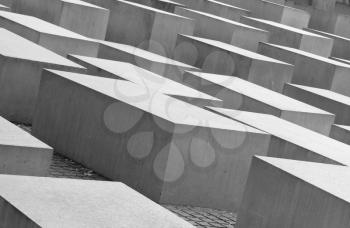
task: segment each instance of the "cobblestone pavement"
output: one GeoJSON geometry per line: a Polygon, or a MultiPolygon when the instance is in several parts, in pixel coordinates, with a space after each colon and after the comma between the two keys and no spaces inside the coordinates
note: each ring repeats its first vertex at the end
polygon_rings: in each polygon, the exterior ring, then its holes
{"type": "MultiPolygon", "coordinates": [[[[162,205],[174,213],[191,223],[197,227],[212,228],[233,228],[235,223],[236,217],[233,213],[205,208],[194,207],[184,206],[162,205]]],[[[49,172],[49,176],[59,178],[72,178],[76,179],[97,180],[103,180],[108,181],[107,179],[99,175],[93,171],[67,158],[55,153],[53,157],[52,163],[49,172]]],[[[23,129],[30,132],[30,127],[26,126],[19,126],[23,129]]]]}

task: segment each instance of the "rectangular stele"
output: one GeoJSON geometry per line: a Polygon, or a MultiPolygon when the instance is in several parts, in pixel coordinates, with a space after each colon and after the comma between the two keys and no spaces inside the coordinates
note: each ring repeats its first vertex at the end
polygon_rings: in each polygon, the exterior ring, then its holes
{"type": "Polygon", "coordinates": [[[321,134],[272,115],[228,109],[210,107],[210,109],[218,113],[231,118],[242,123],[271,134],[271,140],[267,156],[283,158],[306,161],[350,166],[350,146],[321,134]]]}
{"type": "Polygon", "coordinates": [[[100,41],[100,45],[98,54],[98,58],[127,62],[162,76],[180,82],[182,81],[182,76],[185,70],[199,71],[199,69],[190,65],[171,59],[161,55],[156,54],[134,46],[111,42],[104,41],[100,41]]]}
{"type": "Polygon", "coordinates": [[[7,6],[0,4],[0,10],[3,11],[10,11],[10,8],[7,6]]]}
{"type": "Polygon", "coordinates": [[[17,0],[13,2],[12,11],[14,12],[34,16],[67,29],[88,37],[98,39],[105,39],[109,15],[109,10],[90,4],[85,1],[77,0],[17,0]]]}
{"type": "Polygon", "coordinates": [[[0,226],[3,228],[25,228],[29,227],[33,228],[46,227],[79,228],[114,227],[149,227],[162,228],[166,227],[193,228],[194,226],[122,183],[118,182],[83,180],[56,178],[0,175],[0,226]]]}
{"type": "Polygon", "coordinates": [[[294,73],[291,82],[297,84],[331,90],[345,95],[350,97],[350,89],[348,85],[350,84],[350,65],[342,62],[327,58],[307,52],[298,49],[277,45],[272,44],[260,43],[258,52],[267,56],[272,56],[277,59],[287,62],[294,65],[294,73]]]}
{"type": "Polygon", "coordinates": [[[65,70],[79,72],[85,72],[86,69],[46,49],[5,29],[0,29],[0,75],[1,79],[0,88],[0,115],[11,121],[23,123],[31,123],[33,113],[39,87],[42,69],[44,68],[65,70]]]}
{"type": "Polygon", "coordinates": [[[228,210],[236,210],[242,194],[252,155],[266,155],[268,143],[270,138],[268,134],[206,110],[130,82],[106,78],[50,70],[44,72],[32,133],[54,146],[56,151],[90,168],[112,180],[121,181],[155,201],[160,203],[198,206],[228,210]]]}
{"type": "Polygon", "coordinates": [[[116,42],[127,44],[139,47],[153,52],[160,53],[165,56],[172,56],[175,46],[177,35],[178,33],[193,35],[194,24],[193,20],[164,11],[140,4],[122,0],[86,0],[89,2],[110,9],[110,17],[107,31],[106,40],[116,42]]]}
{"type": "Polygon", "coordinates": [[[283,94],[293,98],[309,104],[335,114],[335,123],[337,124],[350,125],[350,97],[328,90],[312,87],[305,86],[294,84],[286,84],[284,88],[283,94]]]}
{"type": "Polygon", "coordinates": [[[243,48],[252,51],[257,51],[258,43],[267,41],[269,37],[269,32],[259,29],[234,21],[230,20],[211,14],[206,13],[199,11],[178,7],[174,13],[193,19],[195,21],[194,34],[192,34],[199,37],[206,38],[216,40],[243,48]]]}
{"type": "Polygon", "coordinates": [[[332,138],[347,144],[349,145],[350,143],[350,126],[340,125],[336,125],[334,124],[331,129],[330,136],[332,138]]]}
{"type": "Polygon", "coordinates": [[[202,69],[204,72],[225,75],[233,75],[245,79],[254,83],[275,91],[281,92],[285,83],[290,82],[293,74],[293,66],[287,63],[262,55],[228,44],[219,41],[187,35],[179,35],[177,41],[177,60],[193,65],[198,68],[202,69]]]}
{"type": "Polygon", "coordinates": [[[244,198],[238,214],[237,228],[282,228],[328,228],[332,227],[337,228],[348,228],[350,223],[350,200],[349,196],[350,176],[350,168],[342,166],[324,164],[283,159],[263,157],[254,157],[245,191],[244,198]]]}
{"type": "Polygon", "coordinates": [[[162,10],[172,13],[175,11],[176,7],[185,7],[184,5],[171,0],[130,0],[133,2],[145,5],[162,10]]]}
{"type": "Polygon", "coordinates": [[[135,65],[129,63],[116,61],[76,55],[70,55],[69,59],[87,68],[88,74],[116,79],[121,79],[133,82],[141,86],[147,86],[149,89],[172,96],[198,106],[203,107],[211,104],[220,106],[223,102],[221,100],[212,96],[206,94],[168,78],[162,76],[143,69],[135,65]]]}
{"type": "Polygon", "coordinates": [[[76,54],[89,56],[96,57],[98,52],[99,47],[99,43],[93,40],[51,23],[45,21],[35,17],[26,15],[0,11],[0,26],[4,28],[46,48],[60,55],[65,56],[69,54],[76,54]]]}
{"type": "Polygon", "coordinates": [[[53,150],[52,148],[40,141],[28,133],[13,124],[0,116],[0,174],[45,176],[48,175],[49,169],[51,162],[53,150]]]}
{"type": "Polygon", "coordinates": [[[335,115],[294,99],[282,94],[265,88],[237,77],[187,71],[184,75],[184,83],[195,89],[215,97],[223,101],[220,105],[221,107],[246,111],[270,114],[300,125],[328,136],[332,125],[334,122],[335,115]]]}
{"type": "Polygon", "coordinates": [[[279,23],[272,21],[254,18],[252,17],[242,17],[241,22],[270,32],[270,37],[269,42],[274,44],[287,46],[326,57],[329,57],[331,53],[333,44],[333,40],[329,38],[290,26],[279,23]]]}

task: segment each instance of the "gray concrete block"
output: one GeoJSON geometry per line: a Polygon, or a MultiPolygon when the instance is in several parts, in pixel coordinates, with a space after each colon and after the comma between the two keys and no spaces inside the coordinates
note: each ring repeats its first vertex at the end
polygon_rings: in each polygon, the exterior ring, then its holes
{"type": "Polygon", "coordinates": [[[213,14],[217,16],[225,18],[230,20],[239,21],[241,16],[249,16],[251,12],[247,10],[239,7],[228,4],[222,3],[221,1],[213,0],[195,0],[191,1],[185,0],[173,0],[184,5],[188,8],[208,13],[213,14]]]}
{"type": "Polygon", "coordinates": [[[11,9],[7,6],[0,4],[0,10],[3,11],[10,11],[11,9]]]}
{"type": "Polygon", "coordinates": [[[233,75],[245,79],[254,83],[278,92],[282,91],[284,83],[290,82],[293,72],[293,66],[275,59],[231,45],[218,41],[198,37],[183,35],[178,35],[177,46],[176,59],[180,61],[193,65],[201,69],[205,72],[226,75],[233,75]]]}
{"type": "Polygon", "coordinates": [[[5,6],[10,7],[12,6],[14,0],[0,0],[0,4],[5,6]]]}
{"type": "Polygon", "coordinates": [[[162,10],[172,13],[175,11],[176,7],[185,7],[184,5],[171,0],[128,0],[130,1],[141,4],[145,5],[162,10]]]}
{"type": "Polygon", "coordinates": [[[197,72],[186,72],[184,75],[184,83],[196,89],[205,93],[216,97],[223,101],[221,107],[246,111],[270,114],[281,118],[328,136],[335,117],[334,114],[327,112],[279,93],[273,91],[236,77],[231,76],[227,76],[197,72]]]}
{"type": "Polygon", "coordinates": [[[45,72],[42,80],[40,94],[33,126],[33,134],[50,143],[56,151],[80,163],[113,180],[121,181],[155,201],[159,203],[188,205],[230,210],[237,209],[243,190],[251,158],[255,154],[265,155],[270,136],[263,132],[168,96],[130,82],[106,78],[50,70],[45,72]]]}
{"type": "Polygon", "coordinates": [[[329,57],[331,53],[333,44],[333,40],[329,38],[315,34],[311,33],[307,31],[289,26],[279,23],[272,21],[260,19],[249,17],[242,17],[241,22],[270,32],[270,37],[269,42],[274,44],[281,45],[298,49],[318,55],[326,57],[329,57]]]}
{"type": "Polygon", "coordinates": [[[133,82],[142,86],[145,86],[155,91],[169,95],[201,107],[212,104],[221,105],[222,101],[214,97],[191,88],[164,76],[159,75],[143,69],[135,65],[128,63],[96,58],[81,56],[72,55],[68,58],[87,68],[88,74],[101,76],[116,79],[121,79],[133,82]]]}
{"type": "Polygon", "coordinates": [[[302,29],[308,26],[310,18],[310,13],[304,10],[299,9],[290,7],[280,4],[275,3],[270,1],[261,0],[257,0],[252,10],[251,16],[256,17],[254,18],[259,18],[276,22],[297,28],[302,29]]]}
{"type": "Polygon", "coordinates": [[[25,123],[31,123],[41,76],[41,72],[43,68],[56,69],[80,72],[85,72],[85,68],[58,55],[38,45],[4,29],[0,29],[0,73],[1,77],[0,92],[0,115],[11,121],[25,123]]]}
{"type": "Polygon", "coordinates": [[[332,138],[347,144],[349,145],[350,143],[350,128],[349,126],[341,125],[336,125],[334,124],[331,129],[330,136],[332,138]]]}
{"type": "Polygon", "coordinates": [[[42,46],[60,55],[65,56],[69,54],[77,54],[96,57],[98,52],[99,47],[99,43],[93,40],[56,25],[47,22],[38,18],[31,16],[26,15],[0,11],[0,26],[18,35],[42,46]]]}
{"type": "Polygon", "coordinates": [[[305,86],[294,84],[286,84],[283,93],[288,96],[298,100],[309,104],[335,114],[335,123],[340,124],[346,125],[350,125],[350,98],[341,94],[333,92],[329,90],[312,87],[305,86]]]}
{"type": "Polygon", "coordinates": [[[349,73],[350,75],[350,65],[314,54],[297,49],[277,45],[260,43],[260,47],[258,52],[267,56],[271,56],[282,61],[284,61],[294,65],[294,73],[291,82],[297,84],[315,87],[324,89],[328,89],[348,96],[350,95],[350,88],[347,86],[350,82],[349,73]]]}
{"type": "Polygon", "coordinates": [[[81,228],[110,227],[133,227],[138,228],[145,227],[168,228],[172,227],[187,228],[195,227],[166,209],[155,203],[145,197],[122,183],[117,182],[97,181],[54,178],[32,177],[20,176],[0,175],[0,194],[1,198],[0,209],[1,214],[0,219],[0,224],[2,228],[47,227],[57,227],[68,228],[72,227],[81,228]]]}
{"type": "Polygon", "coordinates": [[[92,38],[101,39],[105,38],[109,14],[109,10],[87,3],[86,1],[76,0],[16,0],[12,7],[12,11],[37,17],[54,24],[88,37],[92,38]]]}
{"type": "Polygon", "coordinates": [[[181,82],[182,76],[185,70],[199,71],[199,69],[190,65],[159,55],[145,50],[137,47],[118,43],[109,42],[103,41],[105,42],[100,41],[100,45],[98,54],[98,58],[109,59],[118,61],[127,62],[162,76],[166,77],[175,81],[181,82]]]}
{"type": "Polygon", "coordinates": [[[282,227],[289,228],[326,228],[330,227],[345,228],[349,226],[350,220],[348,215],[350,211],[349,187],[350,169],[347,167],[282,159],[262,157],[254,157],[242,205],[238,214],[237,228],[245,228],[249,227],[264,228],[278,228],[282,227]]]}
{"type": "Polygon", "coordinates": [[[37,139],[28,133],[1,117],[0,118],[0,174],[44,176],[48,175],[49,168],[51,161],[53,150],[52,148],[37,139]]]}
{"type": "Polygon", "coordinates": [[[350,156],[349,152],[350,146],[348,145],[321,134],[272,115],[235,110],[230,109],[216,108],[211,107],[210,109],[218,113],[268,133],[272,135],[270,142],[267,156],[314,162],[350,166],[350,156]]]}
{"type": "Polygon", "coordinates": [[[270,34],[266,31],[259,29],[237,22],[220,17],[210,14],[199,11],[177,7],[175,13],[189,18],[194,19],[195,23],[194,31],[194,35],[199,37],[211,39],[234,45],[251,51],[257,51],[259,41],[260,42],[267,42],[270,34]]]}
{"type": "Polygon", "coordinates": [[[307,28],[305,28],[305,30],[333,39],[333,47],[331,52],[331,56],[334,57],[342,58],[346,59],[350,59],[350,39],[348,38],[333,34],[325,32],[307,28]]]}
{"type": "Polygon", "coordinates": [[[192,35],[193,34],[194,24],[193,20],[144,5],[122,0],[89,0],[87,1],[110,9],[110,17],[107,31],[106,40],[121,43],[127,44],[145,49],[167,57],[171,57],[174,50],[177,36],[180,33],[192,35]]]}

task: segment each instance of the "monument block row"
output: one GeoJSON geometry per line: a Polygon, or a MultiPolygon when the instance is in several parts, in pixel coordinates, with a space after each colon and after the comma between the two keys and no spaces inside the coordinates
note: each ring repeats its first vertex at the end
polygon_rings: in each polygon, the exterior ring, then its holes
{"type": "Polygon", "coordinates": [[[255,154],[266,155],[270,139],[268,134],[214,113],[160,93],[150,88],[126,81],[67,72],[48,70],[43,73],[33,127],[33,134],[54,147],[56,151],[111,179],[123,182],[155,201],[160,203],[198,206],[231,210],[236,210],[242,195],[251,157],[255,154]]]}

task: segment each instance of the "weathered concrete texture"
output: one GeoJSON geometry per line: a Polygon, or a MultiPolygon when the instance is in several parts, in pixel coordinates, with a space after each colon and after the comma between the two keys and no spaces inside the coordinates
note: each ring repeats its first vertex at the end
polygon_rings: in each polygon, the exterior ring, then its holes
{"type": "Polygon", "coordinates": [[[241,16],[249,16],[251,12],[245,9],[234,6],[220,2],[221,1],[211,0],[195,0],[191,1],[185,0],[173,0],[175,1],[182,4],[191,9],[192,9],[212,14],[221,17],[225,18],[230,20],[239,21],[241,16]]]}
{"type": "Polygon", "coordinates": [[[277,59],[287,62],[294,65],[294,71],[292,80],[292,83],[320,88],[327,89],[349,96],[350,94],[350,90],[349,86],[350,80],[349,73],[350,75],[350,65],[337,61],[297,49],[277,45],[262,43],[260,43],[259,52],[267,56],[272,56],[277,59]]]}
{"type": "Polygon", "coordinates": [[[333,34],[320,31],[312,29],[306,28],[305,29],[305,30],[324,36],[333,39],[333,46],[331,54],[332,57],[336,57],[341,58],[350,59],[350,39],[345,37],[340,36],[333,34]]]}
{"type": "Polygon", "coordinates": [[[260,42],[267,42],[270,34],[266,31],[259,29],[237,22],[203,12],[179,7],[176,9],[175,13],[186,17],[194,19],[195,23],[194,31],[194,35],[200,37],[217,40],[223,42],[227,43],[249,50],[253,51],[257,51],[259,41],[260,42]]]}
{"type": "Polygon", "coordinates": [[[232,120],[162,94],[151,92],[149,96],[139,97],[147,89],[130,82],[57,71],[45,71],[41,85],[40,97],[33,126],[33,134],[39,136],[45,141],[51,143],[57,152],[61,153],[111,179],[121,181],[157,202],[235,210],[242,193],[251,158],[255,154],[266,154],[269,138],[267,134],[232,120]]]}
{"type": "Polygon", "coordinates": [[[322,109],[335,114],[335,123],[340,124],[346,125],[350,125],[350,97],[342,95],[338,93],[333,92],[329,90],[293,84],[286,84],[283,93],[288,96],[301,101],[322,109]]]}
{"type": "Polygon", "coordinates": [[[349,145],[350,143],[350,128],[349,126],[341,125],[333,125],[331,129],[330,136],[332,138],[347,144],[349,145]]]}
{"type": "Polygon", "coordinates": [[[267,114],[248,112],[236,110],[210,107],[210,109],[218,113],[268,133],[272,135],[267,156],[283,158],[306,161],[316,162],[350,166],[350,156],[349,152],[350,146],[321,134],[277,117],[267,114]]]}
{"type": "Polygon", "coordinates": [[[307,27],[309,23],[310,17],[310,13],[304,10],[298,9],[275,3],[270,1],[260,0],[256,0],[254,7],[251,11],[252,11],[251,15],[254,17],[272,21],[276,22],[297,28],[301,29],[307,27]]]}
{"type": "Polygon", "coordinates": [[[19,36],[4,29],[0,29],[0,74],[1,78],[0,89],[0,115],[11,121],[26,123],[31,123],[33,113],[41,76],[41,72],[43,68],[67,70],[70,71],[85,72],[85,68],[78,65],[42,47],[19,36]]]}
{"type": "Polygon", "coordinates": [[[66,228],[73,227],[81,228],[86,227],[133,227],[137,228],[146,227],[170,228],[175,227],[187,228],[194,227],[166,209],[148,199],[122,183],[102,181],[78,180],[40,177],[30,177],[20,176],[0,175],[1,217],[0,221],[1,227],[8,228],[16,227],[20,228],[29,227],[62,227],[66,228]]]}
{"type": "Polygon", "coordinates": [[[231,76],[227,76],[197,72],[188,72],[184,74],[184,83],[198,90],[210,95],[217,97],[223,101],[221,107],[246,111],[256,112],[270,114],[281,118],[323,134],[328,136],[335,117],[334,115],[279,93],[273,91],[236,77],[231,76]]]}
{"type": "Polygon", "coordinates": [[[100,58],[127,62],[162,76],[180,82],[182,81],[182,76],[185,70],[199,71],[199,69],[184,63],[150,52],[143,49],[128,45],[117,43],[109,42],[103,41],[105,42],[100,41],[100,45],[98,54],[98,58],[100,58]]]}
{"type": "Polygon", "coordinates": [[[0,174],[27,175],[44,176],[48,175],[49,168],[51,163],[52,153],[53,152],[52,148],[35,138],[31,135],[4,119],[5,118],[0,117],[0,174]]]}
{"type": "Polygon", "coordinates": [[[95,41],[88,38],[56,25],[47,22],[38,18],[31,16],[26,15],[0,11],[0,26],[18,35],[42,46],[62,56],[66,56],[70,53],[96,57],[98,52],[99,47],[99,43],[95,41]]]}
{"type": "Polygon", "coordinates": [[[178,47],[177,52],[176,59],[202,69],[205,72],[226,75],[234,75],[275,91],[280,92],[282,91],[284,83],[291,81],[293,70],[293,66],[289,64],[241,48],[218,41],[191,36],[179,35],[177,42],[178,47]]]}
{"type": "Polygon", "coordinates": [[[164,11],[147,6],[122,0],[87,0],[87,1],[110,9],[110,17],[107,31],[106,40],[116,42],[127,44],[145,49],[167,57],[171,57],[174,50],[177,36],[178,33],[193,35],[194,24],[193,20],[164,11]]]}
{"type": "Polygon", "coordinates": [[[72,55],[68,58],[87,68],[88,74],[101,76],[110,78],[127,80],[155,91],[169,95],[185,101],[194,105],[203,107],[212,104],[221,105],[222,101],[214,97],[198,91],[175,81],[143,69],[135,65],[128,63],[96,58],[81,56],[72,55]]]}
{"type": "Polygon", "coordinates": [[[286,46],[298,49],[318,55],[326,57],[329,57],[331,53],[333,44],[333,40],[329,38],[322,36],[300,29],[285,25],[275,22],[267,20],[260,19],[249,17],[242,17],[241,22],[270,32],[270,37],[269,42],[275,44],[286,46]]]}
{"type": "Polygon", "coordinates": [[[10,7],[12,6],[14,0],[0,0],[0,4],[5,6],[10,7]]]}
{"type": "Polygon", "coordinates": [[[350,219],[348,215],[350,212],[349,182],[350,174],[350,169],[347,167],[281,159],[262,157],[255,157],[253,160],[245,193],[243,202],[239,211],[237,223],[235,227],[240,228],[254,227],[259,228],[327,228],[331,227],[344,228],[349,227],[350,219]]]}
{"type": "Polygon", "coordinates": [[[289,5],[293,5],[301,7],[309,7],[313,9],[317,9],[321,10],[325,12],[329,11],[333,11],[335,8],[336,3],[338,0],[299,0],[289,0],[287,1],[289,5]]]}
{"type": "Polygon", "coordinates": [[[10,8],[4,5],[0,4],[0,11],[10,11],[10,8]]]}
{"type": "Polygon", "coordinates": [[[109,12],[108,10],[88,3],[80,0],[15,0],[11,11],[37,17],[54,24],[88,37],[99,39],[104,39],[106,34],[107,24],[109,16],[109,12]]]}
{"type": "Polygon", "coordinates": [[[130,1],[141,4],[149,6],[155,8],[173,13],[175,12],[176,7],[184,7],[184,5],[171,0],[128,0],[130,1]]]}

